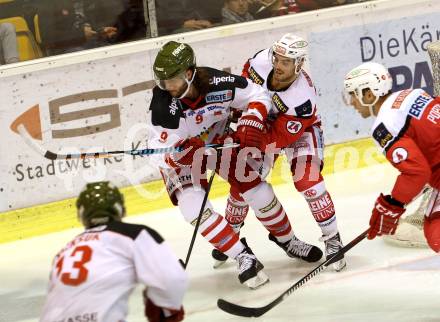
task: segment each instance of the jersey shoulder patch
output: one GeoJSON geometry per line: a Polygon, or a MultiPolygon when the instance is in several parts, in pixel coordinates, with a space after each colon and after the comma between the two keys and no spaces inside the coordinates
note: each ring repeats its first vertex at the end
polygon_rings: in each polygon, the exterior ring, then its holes
{"type": "Polygon", "coordinates": [[[248,71],[249,77],[254,83],[259,85],[263,85],[265,81],[263,77],[257,73],[257,71],[251,66],[248,71]]]}
{"type": "Polygon", "coordinates": [[[300,118],[308,118],[312,116],[313,114],[313,108],[312,103],[310,99],[307,100],[307,101],[300,105],[294,108],[295,110],[296,116],[300,118]]]}
{"type": "Polygon", "coordinates": [[[286,113],[288,110],[289,109],[287,105],[283,102],[281,98],[278,94],[279,93],[275,93],[272,97],[272,101],[275,106],[280,113],[286,113]]]}
{"type": "Polygon", "coordinates": [[[381,148],[385,149],[390,142],[394,139],[394,137],[386,127],[384,123],[381,123],[373,130],[372,135],[373,137],[381,148]]]}
{"type": "Polygon", "coordinates": [[[164,241],[161,235],[153,229],[143,225],[132,224],[130,223],[126,223],[118,221],[113,221],[107,225],[105,230],[117,233],[125,236],[130,238],[134,240],[138,237],[141,232],[145,230],[158,244],[162,243],[164,241]]]}
{"type": "Polygon", "coordinates": [[[183,116],[183,112],[180,100],[171,96],[167,91],[161,90],[157,85],[153,90],[153,96],[150,105],[151,116],[152,124],[155,126],[160,126],[164,128],[171,129],[177,129],[179,126],[180,120],[183,116]]]}

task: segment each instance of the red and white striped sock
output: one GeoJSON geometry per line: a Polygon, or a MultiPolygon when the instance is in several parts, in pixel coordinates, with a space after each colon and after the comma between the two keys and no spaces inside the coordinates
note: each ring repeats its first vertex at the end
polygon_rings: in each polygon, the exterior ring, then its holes
{"type": "Polygon", "coordinates": [[[258,219],[271,234],[277,238],[277,240],[283,243],[291,240],[294,234],[288,217],[283,207],[275,195],[271,186],[267,182],[262,182],[257,186],[244,193],[243,196],[252,208],[254,211],[258,219]]]}
{"type": "MultiPolygon", "coordinates": [[[[207,201],[200,221],[199,232],[216,248],[230,257],[235,258],[245,247],[241,242],[238,235],[229,224],[226,219],[212,209],[211,202],[207,201]]],[[[179,191],[177,194],[179,208],[187,221],[194,225],[197,223],[198,210],[202,204],[205,192],[201,190],[197,190],[191,187],[181,192],[179,191]]]]}

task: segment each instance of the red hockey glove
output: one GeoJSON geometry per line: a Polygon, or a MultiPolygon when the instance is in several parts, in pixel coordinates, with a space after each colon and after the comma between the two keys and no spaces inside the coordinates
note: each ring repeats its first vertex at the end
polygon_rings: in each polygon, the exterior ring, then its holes
{"type": "Polygon", "coordinates": [[[175,146],[180,148],[183,150],[180,152],[171,153],[167,155],[165,160],[167,164],[174,168],[187,167],[191,166],[193,162],[194,156],[197,150],[205,146],[205,143],[201,139],[196,137],[192,137],[192,138],[182,141],[177,142],[175,146]]]}
{"type": "Polygon", "coordinates": [[[230,116],[229,117],[231,121],[231,123],[238,123],[238,121],[242,115],[244,111],[233,108],[231,108],[230,116]]]}
{"type": "Polygon", "coordinates": [[[174,310],[162,308],[155,305],[155,303],[146,297],[146,293],[144,290],[145,317],[146,315],[148,322],[178,322],[184,320],[184,311],[183,306],[178,310],[174,310]]]}
{"type": "Polygon", "coordinates": [[[238,140],[240,144],[240,147],[256,147],[259,149],[264,151],[265,148],[264,137],[265,132],[264,131],[265,126],[258,116],[251,114],[244,114],[239,120],[237,126],[237,130],[234,136],[234,138],[238,140]]]}
{"type": "Polygon", "coordinates": [[[370,224],[370,229],[368,235],[368,239],[373,239],[377,236],[391,234],[391,235],[395,233],[399,219],[405,210],[402,203],[394,199],[389,195],[385,196],[381,193],[376,201],[369,224],[370,224]]]}

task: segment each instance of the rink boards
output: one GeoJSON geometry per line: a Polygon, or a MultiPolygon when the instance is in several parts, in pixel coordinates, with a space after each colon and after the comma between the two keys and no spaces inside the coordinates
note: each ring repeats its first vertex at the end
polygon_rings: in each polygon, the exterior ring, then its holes
{"type": "MultiPolygon", "coordinates": [[[[47,149],[64,152],[70,151],[85,152],[118,149],[145,148],[148,142],[148,106],[154,84],[150,67],[159,47],[168,40],[175,39],[175,35],[22,63],[18,66],[0,66],[0,117],[2,142],[0,151],[0,243],[68,228],[76,224],[72,200],[87,181],[110,180],[122,187],[127,194],[130,215],[169,206],[169,202],[164,194],[157,169],[146,157],[116,157],[100,160],[52,161],[45,159],[29,147],[17,132],[20,125],[26,129],[34,142],[47,149]]],[[[394,90],[416,86],[432,91],[432,77],[426,47],[428,43],[440,38],[439,2],[431,0],[394,1],[383,0],[252,22],[237,26],[227,26],[180,35],[177,40],[190,43],[195,49],[199,65],[207,65],[240,73],[244,61],[258,50],[271,45],[274,40],[287,32],[297,33],[308,40],[310,49],[307,69],[315,82],[318,94],[318,109],[322,117],[327,145],[366,138],[371,121],[362,119],[342,101],[342,79],[347,70],[364,61],[378,61],[388,65],[396,81],[394,90]]],[[[373,154],[374,147],[364,140],[346,145],[331,145],[326,151],[346,151],[353,145],[362,153],[350,159],[354,165],[359,155],[373,154]]],[[[331,172],[339,169],[331,155],[327,152],[326,171],[331,172]]],[[[217,184],[213,193],[226,193],[227,186],[217,184]]],[[[277,180],[276,170],[273,180],[277,180]]]]}

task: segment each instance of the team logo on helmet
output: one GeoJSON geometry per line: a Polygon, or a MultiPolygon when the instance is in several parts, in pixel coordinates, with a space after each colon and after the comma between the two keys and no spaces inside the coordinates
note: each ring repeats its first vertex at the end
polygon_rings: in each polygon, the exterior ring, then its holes
{"type": "Polygon", "coordinates": [[[185,50],[186,45],[185,47],[185,44],[181,43],[183,44],[180,44],[177,48],[172,51],[172,55],[177,57],[184,48],[185,50]]]}
{"type": "Polygon", "coordinates": [[[289,46],[291,48],[300,49],[304,48],[308,46],[308,43],[307,42],[303,40],[298,40],[300,41],[297,41],[293,43],[289,46]]]}
{"type": "Polygon", "coordinates": [[[368,74],[369,72],[369,70],[365,69],[354,69],[356,70],[352,70],[347,76],[346,79],[349,79],[357,77],[368,74]]]}
{"type": "Polygon", "coordinates": [[[274,52],[279,54],[281,55],[285,55],[286,53],[286,49],[283,47],[278,45],[274,45],[274,52]]]}

